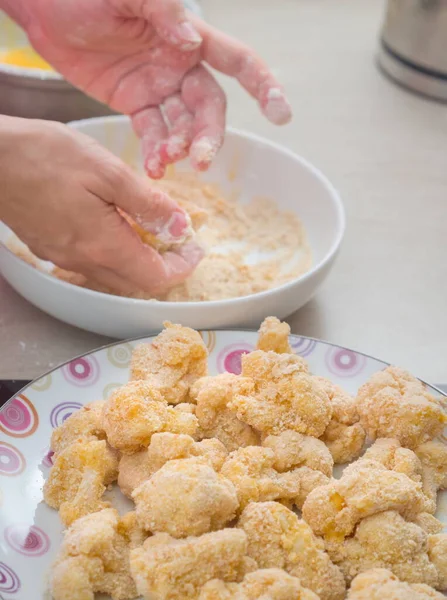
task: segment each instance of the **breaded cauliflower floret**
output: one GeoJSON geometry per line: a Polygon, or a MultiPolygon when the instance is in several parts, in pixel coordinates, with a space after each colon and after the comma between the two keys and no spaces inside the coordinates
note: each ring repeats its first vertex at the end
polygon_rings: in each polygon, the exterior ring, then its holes
{"type": "Polygon", "coordinates": [[[433,440],[417,446],[414,451],[422,465],[422,486],[425,494],[431,503],[432,510],[430,512],[435,512],[436,508],[437,494],[438,490],[443,490],[447,489],[447,445],[441,441],[433,440]]]}
{"type": "Polygon", "coordinates": [[[430,394],[422,383],[405,371],[396,367],[390,367],[382,371],[374,374],[358,391],[358,409],[361,423],[372,441],[379,437],[395,438],[404,446],[412,449],[419,445],[432,439],[441,433],[447,421],[440,403],[430,394]]]}
{"type": "Polygon", "coordinates": [[[345,584],[343,576],[339,568],[333,564],[325,551],[323,541],[314,535],[310,527],[293,512],[277,502],[263,502],[259,503],[250,503],[244,510],[236,526],[243,529],[247,536],[248,542],[248,555],[257,562],[258,566],[263,569],[276,568],[281,568],[300,580],[302,585],[316,593],[323,600],[342,600],[345,595],[345,584]]]}
{"type": "Polygon", "coordinates": [[[191,537],[180,540],[175,539],[166,534],[158,534],[147,539],[142,547],[132,550],[130,554],[130,567],[139,593],[146,600],[196,600],[199,596],[201,588],[209,581],[216,578],[225,581],[240,581],[248,571],[256,570],[256,564],[246,556],[247,540],[243,531],[236,529],[224,529],[219,531],[205,534],[199,537],[191,537]]]}
{"type": "Polygon", "coordinates": [[[329,397],[332,406],[333,412],[331,420],[321,438],[325,443],[329,449],[336,464],[342,464],[350,462],[356,459],[360,455],[365,442],[366,433],[359,421],[359,415],[357,409],[357,399],[345,392],[341,387],[322,377],[314,377],[323,388],[329,397]]]}
{"type": "Polygon", "coordinates": [[[402,447],[397,440],[389,439],[378,439],[366,452],[362,458],[379,462],[389,469],[403,473],[415,481],[422,483],[422,489],[426,497],[426,511],[433,514],[436,510],[437,491],[447,487],[447,446],[440,441],[431,441],[418,446],[414,451],[402,447]]]}
{"type": "Polygon", "coordinates": [[[135,488],[148,479],[169,460],[196,457],[202,457],[212,466],[215,471],[219,471],[228,454],[224,445],[217,439],[207,439],[197,443],[190,435],[167,433],[157,433],[152,436],[150,444],[147,450],[143,450],[132,455],[123,455],[119,464],[118,484],[122,492],[130,497],[135,488]]]}
{"type": "Polygon", "coordinates": [[[200,379],[192,386],[190,394],[192,399],[197,405],[195,413],[198,420],[200,431],[200,436],[206,438],[218,438],[230,452],[241,447],[259,444],[259,435],[247,424],[238,419],[235,412],[227,407],[236,394],[250,394],[253,390],[253,382],[249,378],[237,376],[229,373],[224,373],[216,376],[208,376],[200,379]]]}
{"type": "Polygon", "coordinates": [[[250,502],[258,502],[272,500],[276,500],[284,502],[291,506],[295,504],[300,507],[311,490],[318,486],[323,485],[329,480],[322,472],[305,467],[300,467],[284,473],[280,473],[274,468],[275,460],[275,453],[269,448],[251,446],[232,452],[222,467],[221,474],[228,478],[234,485],[237,491],[241,511],[250,502]]]}
{"type": "Polygon", "coordinates": [[[106,437],[101,421],[102,421],[101,415],[105,401],[97,401],[86,405],[73,413],[58,427],[53,432],[51,438],[51,449],[56,455],[73,443],[80,440],[87,441],[93,441],[103,439],[106,437]]]}
{"type": "Polygon", "coordinates": [[[44,486],[44,498],[47,504],[53,508],[60,509],[60,516],[63,522],[67,526],[80,517],[102,509],[110,505],[101,501],[106,486],[113,482],[117,476],[118,460],[117,453],[109,447],[105,440],[97,441],[80,441],[72,444],[63,450],[57,455],[44,486]]]}
{"type": "Polygon", "coordinates": [[[260,326],[256,349],[264,351],[272,351],[279,354],[293,354],[293,351],[289,343],[290,327],[287,323],[281,321],[275,317],[267,317],[260,326]]]}
{"type": "Polygon", "coordinates": [[[261,445],[274,451],[275,457],[274,467],[277,471],[282,472],[288,471],[297,467],[305,466],[314,470],[319,471],[328,477],[332,477],[333,464],[333,460],[330,452],[324,443],[320,440],[314,437],[304,435],[294,431],[287,430],[277,436],[271,435],[266,437],[261,445]]]}
{"type": "MultiPolygon", "coordinates": [[[[129,559],[129,549],[135,546],[130,537],[135,536],[134,520],[130,514],[120,519],[116,509],[106,509],[99,512],[83,517],[71,526],[66,533],[52,571],[50,585],[53,600],[93,600],[96,592],[110,594],[113,600],[131,600],[137,596],[136,588],[130,572],[129,559]]],[[[137,542],[142,543],[142,537],[137,537],[137,542]]]]}
{"type": "Polygon", "coordinates": [[[443,595],[427,585],[421,584],[409,584],[405,582],[401,582],[392,572],[386,569],[379,568],[366,571],[357,576],[353,581],[346,600],[445,600],[443,595]]]}
{"type": "Polygon", "coordinates": [[[198,600],[318,600],[318,596],[311,591],[303,587],[298,579],[288,574],[284,570],[272,568],[257,570],[246,575],[244,579],[240,584],[236,583],[226,583],[221,580],[214,579],[203,586],[198,600]]]}
{"type": "Polygon", "coordinates": [[[393,572],[399,579],[412,583],[424,583],[438,588],[439,578],[436,566],[430,560],[428,552],[428,541],[429,537],[425,531],[415,524],[408,522],[396,511],[386,511],[363,519],[357,526],[354,536],[346,539],[342,542],[328,542],[325,546],[333,562],[341,568],[348,583],[360,573],[371,568],[386,568],[393,572]]]}
{"type": "Polygon", "coordinates": [[[345,469],[341,478],[313,490],[308,496],[303,506],[303,516],[316,534],[323,535],[329,539],[340,540],[352,533],[356,525],[361,519],[386,510],[396,510],[408,520],[414,519],[417,514],[425,510],[426,499],[422,491],[421,484],[411,479],[405,474],[389,470],[378,462],[361,459],[345,469]]]}
{"type": "Polygon", "coordinates": [[[436,534],[442,532],[444,528],[444,524],[436,518],[431,514],[426,512],[422,512],[417,515],[412,521],[427,533],[430,534],[436,534]]]}
{"type": "Polygon", "coordinates": [[[113,392],[105,403],[102,416],[102,423],[110,444],[125,454],[132,454],[148,446],[154,433],[161,432],[183,433],[190,435],[195,435],[197,428],[197,420],[194,415],[181,410],[177,410],[165,402],[158,391],[147,381],[132,381],[113,392]]]}
{"type": "Polygon", "coordinates": [[[428,536],[428,553],[430,561],[436,568],[438,575],[438,582],[435,587],[443,591],[447,591],[447,533],[439,533],[437,534],[428,536]]]}
{"type": "Polygon", "coordinates": [[[282,354],[271,351],[256,350],[242,356],[242,376],[251,378],[255,383],[257,390],[271,383],[277,383],[286,376],[290,378],[302,374],[309,374],[309,368],[307,362],[300,356],[293,354],[282,354]]]}
{"type": "Polygon", "coordinates": [[[140,525],[153,533],[160,532],[167,533],[177,538],[198,535],[222,528],[235,517],[239,505],[236,490],[230,481],[218,473],[202,459],[198,458],[170,460],[148,480],[139,486],[132,495],[136,505],[137,518],[140,525]]]}
{"type": "Polygon", "coordinates": [[[208,351],[199,333],[190,328],[166,322],[164,330],[149,344],[142,344],[135,349],[132,356],[131,371],[131,380],[146,380],[161,393],[162,397],[170,404],[178,404],[189,400],[189,390],[193,383],[201,377],[207,375],[208,369],[207,363],[208,351]]]}
{"type": "Polygon", "coordinates": [[[242,357],[242,375],[251,377],[255,384],[254,392],[246,395],[238,394],[229,402],[229,408],[236,412],[238,418],[266,435],[272,434],[276,435],[288,429],[317,437],[323,434],[332,416],[332,407],[326,392],[316,380],[306,373],[307,367],[298,356],[269,352],[255,351],[242,357]]]}
{"type": "MultiPolygon", "coordinates": [[[[374,461],[378,462],[388,469],[405,474],[410,478],[417,482],[421,482],[422,478],[422,464],[414,452],[407,448],[403,448],[397,439],[381,438],[376,440],[372,446],[367,449],[361,460],[374,461]]],[[[357,464],[361,464],[359,460],[357,464]]]]}

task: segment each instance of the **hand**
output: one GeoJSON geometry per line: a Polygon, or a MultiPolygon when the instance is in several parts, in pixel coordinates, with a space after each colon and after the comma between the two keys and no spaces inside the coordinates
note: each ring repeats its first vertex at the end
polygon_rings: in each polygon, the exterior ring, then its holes
{"type": "Polygon", "coordinates": [[[223,91],[204,63],[225,74],[237,78],[243,87],[258,101],[265,116],[275,124],[284,124],[291,118],[291,111],[281,87],[267,67],[253,51],[196,18],[185,13],[181,0],[31,0],[24,0],[30,14],[23,24],[35,49],[68,80],[86,92],[119,112],[131,115],[135,131],[142,140],[146,168],[150,176],[157,178],[163,175],[167,164],[184,158],[189,154],[193,166],[201,171],[207,169],[222,143],[225,129],[226,98],[223,91]]]}
{"type": "Polygon", "coordinates": [[[3,184],[0,199],[0,217],[39,258],[50,261],[64,269],[77,272],[105,286],[125,293],[139,289],[152,293],[158,293],[183,280],[192,272],[202,257],[202,251],[195,243],[180,245],[177,250],[160,255],[153,248],[142,243],[139,237],[117,210],[121,209],[147,230],[154,234],[168,230],[174,240],[183,237],[188,223],[183,210],[165,194],[153,188],[148,180],[135,174],[122,162],[90,138],[57,123],[18,119],[0,116],[0,180],[3,184]]]}

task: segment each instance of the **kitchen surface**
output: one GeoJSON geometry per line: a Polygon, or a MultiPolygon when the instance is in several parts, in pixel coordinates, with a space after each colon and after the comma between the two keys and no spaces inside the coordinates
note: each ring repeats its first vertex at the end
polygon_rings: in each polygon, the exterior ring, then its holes
{"type": "MultiPolygon", "coordinates": [[[[405,367],[419,377],[433,383],[446,381],[447,320],[445,314],[447,299],[446,225],[447,221],[447,172],[445,165],[447,138],[447,106],[406,92],[388,81],[378,70],[374,62],[385,3],[375,0],[340,0],[334,3],[323,0],[244,0],[203,0],[203,9],[207,20],[256,48],[284,84],[295,113],[293,123],[283,128],[272,127],[259,113],[255,105],[234,82],[224,81],[229,100],[229,123],[281,143],[316,164],[338,188],[347,211],[347,231],[338,261],[330,277],[313,300],[289,319],[293,333],[320,338],[358,350],[405,367]]],[[[109,339],[76,329],[50,318],[24,300],[0,278],[0,378],[31,379],[75,356],[108,343],[109,339]]]]}

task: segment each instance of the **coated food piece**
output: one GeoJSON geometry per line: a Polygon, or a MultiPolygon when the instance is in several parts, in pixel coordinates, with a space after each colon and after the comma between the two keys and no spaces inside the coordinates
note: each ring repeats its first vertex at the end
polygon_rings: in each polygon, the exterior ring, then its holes
{"type": "Polygon", "coordinates": [[[183,402],[190,401],[189,394],[190,389],[194,382],[201,377],[207,375],[208,369],[207,361],[208,357],[208,351],[199,333],[191,328],[164,322],[165,329],[150,343],[141,344],[133,351],[131,365],[131,380],[147,380],[153,388],[158,390],[164,400],[171,404],[178,404],[183,402]]]}

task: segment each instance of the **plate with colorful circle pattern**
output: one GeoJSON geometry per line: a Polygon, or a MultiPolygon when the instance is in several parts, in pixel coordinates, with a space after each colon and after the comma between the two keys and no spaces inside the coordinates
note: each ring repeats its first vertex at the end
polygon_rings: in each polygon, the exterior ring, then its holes
{"type": "MultiPolygon", "coordinates": [[[[139,343],[153,340],[149,337],[110,345],[77,358],[53,370],[26,387],[0,410],[0,597],[4,600],[41,600],[49,598],[47,588],[48,574],[61,542],[63,529],[57,512],[44,504],[42,488],[53,461],[49,447],[52,430],[83,405],[99,399],[106,399],[115,388],[127,382],[132,351],[139,343]]],[[[352,394],[374,373],[388,367],[387,363],[358,352],[310,338],[291,336],[290,343],[295,352],[307,360],[312,373],[329,378],[352,394]]],[[[249,331],[204,331],[202,336],[209,350],[209,370],[212,375],[224,372],[240,373],[242,355],[254,349],[258,333],[249,331]]],[[[447,524],[447,492],[442,492],[439,496],[437,516],[447,524]]],[[[447,410],[447,397],[430,385],[432,394],[440,399],[447,410]]],[[[447,443],[446,430],[442,440],[447,443]]]]}

